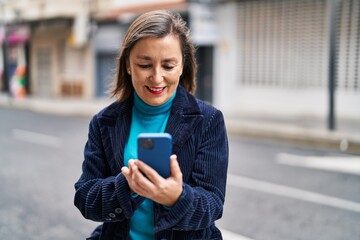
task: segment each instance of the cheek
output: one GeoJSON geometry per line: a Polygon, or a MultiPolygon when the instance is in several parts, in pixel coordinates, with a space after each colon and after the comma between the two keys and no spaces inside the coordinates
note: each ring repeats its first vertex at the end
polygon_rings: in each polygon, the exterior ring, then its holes
{"type": "Polygon", "coordinates": [[[179,71],[174,72],[174,74],[172,76],[173,81],[179,81],[182,74],[182,69],[177,70],[179,71]]]}
{"type": "Polygon", "coordinates": [[[178,84],[180,79],[180,75],[175,75],[170,78],[168,78],[168,83],[172,85],[177,85],[178,84]]]}
{"type": "Polygon", "coordinates": [[[146,77],[143,73],[137,71],[133,71],[131,76],[133,84],[137,84],[141,83],[145,81],[146,77]]]}
{"type": "Polygon", "coordinates": [[[132,84],[134,88],[136,91],[140,90],[140,86],[142,85],[140,81],[139,82],[139,78],[134,74],[132,74],[131,79],[132,84]]]}

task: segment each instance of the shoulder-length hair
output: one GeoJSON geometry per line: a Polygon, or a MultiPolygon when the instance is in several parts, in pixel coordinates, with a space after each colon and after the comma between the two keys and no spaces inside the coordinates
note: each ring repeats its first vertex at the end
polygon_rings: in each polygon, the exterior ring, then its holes
{"type": "Polygon", "coordinates": [[[120,51],[117,66],[116,75],[111,87],[110,92],[111,95],[121,102],[129,98],[133,90],[131,78],[127,71],[127,61],[129,61],[130,52],[137,41],[144,38],[151,37],[161,38],[171,34],[173,34],[179,37],[183,59],[183,72],[180,78],[179,84],[183,86],[189,93],[194,94],[196,87],[195,81],[197,68],[195,56],[195,48],[190,39],[190,33],[185,21],[181,17],[178,13],[171,12],[166,10],[157,10],[142,14],[131,24],[124,38],[120,51]]]}

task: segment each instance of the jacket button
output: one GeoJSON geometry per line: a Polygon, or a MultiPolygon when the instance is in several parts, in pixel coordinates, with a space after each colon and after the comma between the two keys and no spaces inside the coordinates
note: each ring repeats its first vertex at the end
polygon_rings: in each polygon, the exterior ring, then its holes
{"type": "Polygon", "coordinates": [[[113,220],[109,217],[107,217],[106,216],[105,221],[111,221],[113,220]]]}
{"type": "Polygon", "coordinates": [[[122,213],[122,209],[120,208],[116,208],[115,211],[116,214],[118,214],[122,213]]]}
{"type": "Polygon", "coordinates": [[[113,213],[109,213],[109,217],[111,218],[115,218],[117,216],[113,213]]]}

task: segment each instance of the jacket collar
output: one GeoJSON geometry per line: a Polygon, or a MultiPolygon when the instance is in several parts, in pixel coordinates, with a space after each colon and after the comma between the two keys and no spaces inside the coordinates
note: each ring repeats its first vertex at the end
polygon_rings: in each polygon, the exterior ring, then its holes
{"type": "Polygon", "coordinates": [[[177,90],[177,94],[173,102],[172,111],[171,111],[165,131],[171,134],[173,138],[173,153],[177,154],[181,147],[191,135],[194,131],[194,129],[204,116],[201,113],[200,109],[195,98],[187,92],[183,87],[179,86],[177,90]]]}

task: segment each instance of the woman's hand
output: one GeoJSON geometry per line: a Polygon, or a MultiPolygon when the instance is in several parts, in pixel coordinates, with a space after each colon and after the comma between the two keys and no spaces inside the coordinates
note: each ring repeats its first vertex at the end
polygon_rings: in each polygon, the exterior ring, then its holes
{"type": "Polygon", "coordinates": [[[168,207],[172,207],[177,201],[183,191],[182,186],[182,173],[179,166],[176,155],[172,155],[170,158],[170,167],[171,175],[169,178],[165,179],[159,175],[156,171],[149,166],[143,162],[139,160],[130,160],[128,164],[130,167],[123,167],[122,170],[123,175],[125,176],[132,191],[136,193],[141,196],[148,198],[158,203],[168,207]]]}

